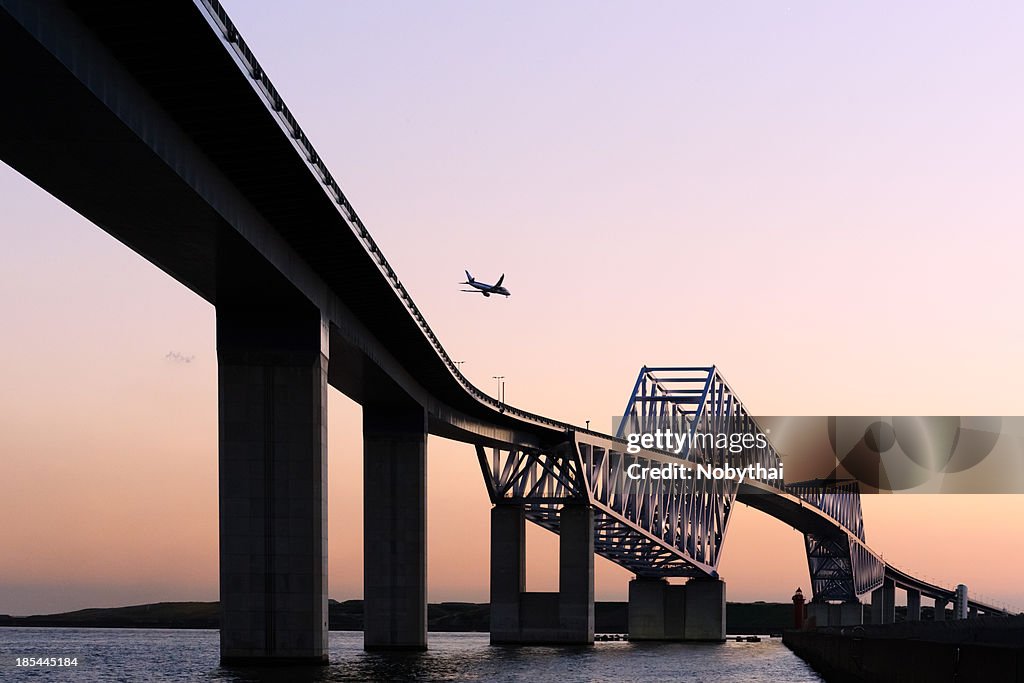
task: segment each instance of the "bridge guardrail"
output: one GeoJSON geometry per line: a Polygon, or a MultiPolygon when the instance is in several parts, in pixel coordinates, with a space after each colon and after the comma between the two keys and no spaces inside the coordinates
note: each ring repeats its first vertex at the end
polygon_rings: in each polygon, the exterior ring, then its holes
{"type": "Polygon", "coordinates": [[[269,110],[277,119],[311,169],[318,177],[341,214],[416,323],[439,357],[462,387],[478,400],[502,413],[560,431],[574,431],[605,437],[609,436],[596,431],[581,428],[508,405],[482,392],[464,376],[447,353],[365,225],[267,75],[218,0],[195,0],[221,32],[223,39],[258,88],[269,110]]]}

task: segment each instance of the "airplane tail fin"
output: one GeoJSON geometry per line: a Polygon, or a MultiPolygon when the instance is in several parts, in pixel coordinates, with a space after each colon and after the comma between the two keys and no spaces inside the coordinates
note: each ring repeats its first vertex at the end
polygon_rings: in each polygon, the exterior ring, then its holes
{"type": "Polygon", "coordinates": [[[468,270],[463,271],[465,272],[467,279],[467,283],[472,283],[475,281],[473,277],[469,272],[468,270]]]}
{"type": "Polygon", "coordinates": [[[496,288],[501,286],[504,278],[504,274],[501,275],[501,276],[495,284],[494,287],[496,288]]]}

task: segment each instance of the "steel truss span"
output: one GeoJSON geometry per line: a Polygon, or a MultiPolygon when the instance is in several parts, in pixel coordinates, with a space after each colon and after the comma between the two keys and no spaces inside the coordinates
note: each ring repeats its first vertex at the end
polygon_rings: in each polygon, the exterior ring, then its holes
{"type": "MultiPolygon", "coordinates": [[[[784,483],[780,477],[756,481],[692,477],[658,478],[628,476],[631,469],[683,468],[692,475],[698,468],[757,467],[781,472],[781,458],[716,367],[642,367],[614,437],[564,425],[564,440],[547,449],[513,445],[475,446],[491,502],[523,505],[528,520],[558,534],[560,509],[569,502],[587,502],[595,512],[595,552],[642,577],[716,577],[731,512],[738,501],[766,512],[802,531],[815,601],[855,602],[890,579],[899,586],[938,599],[953,599],[953,590],[917,580],[889,565],[866,544],[858,484],[854,481],[784,483]],[[631,435],[659,432],[690,435],[672,450],[643,449],[631,435]],[[725,435],[725,441],[700,435],[725,435]],[[753,445],[730,448],[732,442],[753,445]]],[[[1006,613],[998,607],[971,602],[989,614],[1006,613]]]]}

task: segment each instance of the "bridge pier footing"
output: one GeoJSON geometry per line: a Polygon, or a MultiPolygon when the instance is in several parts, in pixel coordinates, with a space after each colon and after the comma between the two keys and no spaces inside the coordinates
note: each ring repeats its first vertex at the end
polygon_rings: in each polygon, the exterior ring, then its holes
{"type": "Polygon", "coordinates": [[[813,620],[816,627],[845,626],[863,625],[863,605],[859,602],[845,602],[836,604],[813,601],[807,605],[807,616],[809,621],[813,620]]]}
{"type": "Polygon", "coordinates": [[[683,609],[668,610],[667,606],[669,589],[686,591],[684,586],[670,586],[665,579],[637,577],[628,584],[628,632],[631,640],[666,640],[675,637],[681,640],[683,633],[682,624],[683,609]],[[669,616],[677,618],[666,624],[669,616]]]}
{"type": "Polygon", "coordinates": [[[426,505],[426,477],[427,419],[425,411],[419,406],[363,406],[364,472],[364,649],[424,650],[427,646],[426,505]]]}
{"type": "Polygon", "coordinates": [[[217,313],[219,429],[219,473],[221,660],[225,665],[257,665],[287,663],[327,663],[328,646],[326,527],[326,434],[327,348],[318,313],[280,313],[267,309],[245,311],[219,306],[217,313]]]}
{"type": "Polygon", "coordinates": [[[638,577],[629,583],[629,640],[681,641],[686,640],[721,642],[725,640],[725,582],[713,579],[691,579],[684,585],[671,585],[664,579],[638,577]]]}
{"type": "Polygon", "coordinates": [[[721,642],[725,640],[726,632],[726,589],[725,582],[717,579],[690,579],[685,585],[685,621],[684,640],[721,642]]]}
{"type": "Polygon", "coordinates": [[[594,576],[593,509],[584,504],[565,504],[560,512],[559,535],[559,593],[525,592],[525,511],[523,505],[499,503],[491,510],[491,643],[496,644],[562,644],[569,645],[592,644],[594,640],[594,576]]]}

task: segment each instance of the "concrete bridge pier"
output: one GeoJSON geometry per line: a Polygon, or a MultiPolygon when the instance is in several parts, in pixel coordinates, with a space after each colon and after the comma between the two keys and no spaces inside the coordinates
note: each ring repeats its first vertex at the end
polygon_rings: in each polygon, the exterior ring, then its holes
{"type": "Polygon", "coordinates": [[[521,597],[525,590],[526,569],[525,564],[525,508],[520,504],[498,504],[491,509],[490,590],[490,630],[492,643],[518,642],[520,634],[520,609],[521,597]]]}
{"type": "Polygon", "coordinates": [[[854,601],[839,603],[812,601],[807,606],[807,620],[813,619],[816,627],[843,626],[863,625],[863,606],[860,602],[854,601]]]}
{"type": "Polygon", "coordinates": [[[491,510],[491,643],[496,644],[562,644],[569,645],[592,644],[594,640],[594,574],[593,511],[588,504],[565,504],[560,512],[559,589],[557,593],[525,592],[525,508],[519,504],[499,503],[491,510]]]}
{"type": "Polygon", "coordinates": [[[936,621],[946,621],[946,609],[948,605],[948,600],[941,598],[934,598],[934,615],[933,619],[936,621]]]}
{"type": "Polygon", "coordinates": [[[419,405],[369,405],[363,405],[364,477],[364,649],[424,650],[427,646],[426,501],[427,414],[419,405]]]}
{"type": "Polygon", "coordinates": [[[910,589],[906,589],[907,606],[906,617],[907,621],[921,621],[921,594],[920,590],[910,589]]]}
{"type": "Polygon", "coordinates": [[[638,577],[629,582],[628,595],[628,629],[630,640],[682,640],[684,633],[685,585],[672,586],[665,579],[638,577]]]}
{"type": "Polygon", "coordinates": [[[684,585],[669,584],[665,579],[637,577],[629,583],[629,635],[631,640],[646,640],[679,641],[687,640],[720,642],[725,640],[725,582],[714,579],[691,579],[684,585]]]}
{"type": "Polygon", "coordinates": [[[726,589],[725,582],[717,579],[696,578],[688,580],[685,586],[685,640],[720,642],[725,640],[726,630],[726,589]]]}
{"type": "Polygon", "coordinates": [[[890,579],[885,579],[882,586],[872,591],[871,605],[872,621],[873,624],[890,624],[895,622],[895,583],[890,579]]]}
{"type": "Polygon", "coordinates": [[[249,309],[218,305],[217,328],[219,424],[219,506],[220,546],[221,660],[226,665],[328,662],[326,523],[326,407],[328,346],[318,311],[290,309],[286,312],[267,308],[249,309]]]}

